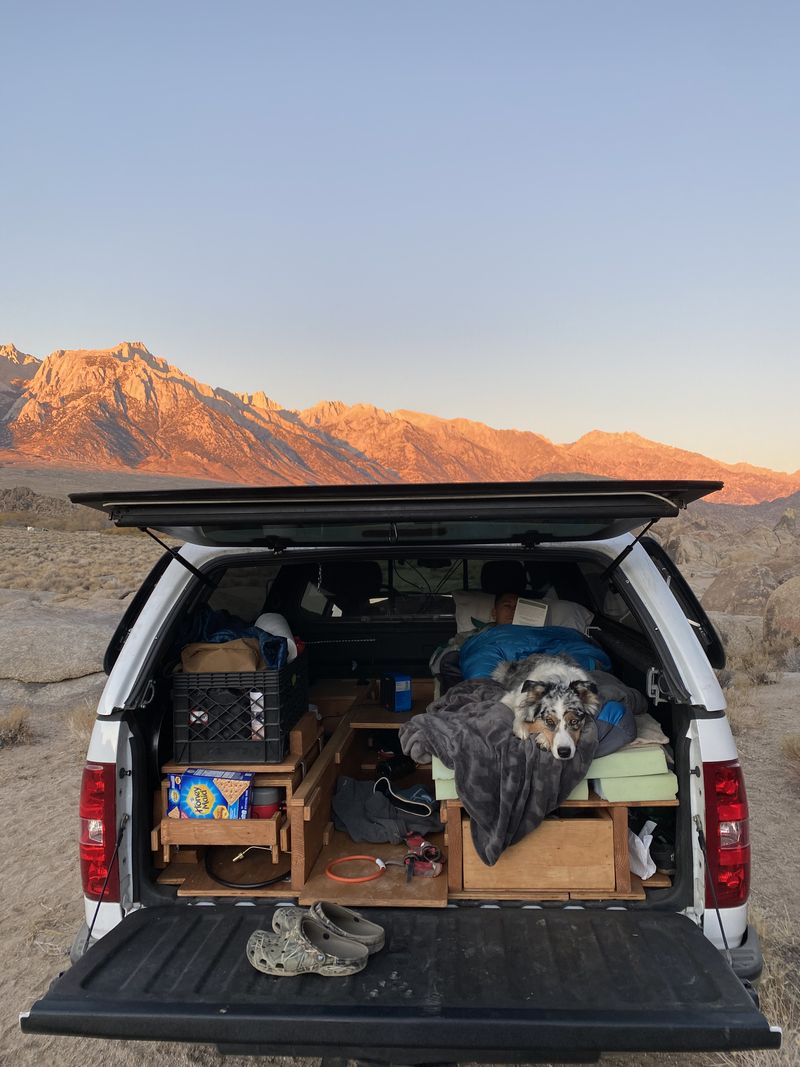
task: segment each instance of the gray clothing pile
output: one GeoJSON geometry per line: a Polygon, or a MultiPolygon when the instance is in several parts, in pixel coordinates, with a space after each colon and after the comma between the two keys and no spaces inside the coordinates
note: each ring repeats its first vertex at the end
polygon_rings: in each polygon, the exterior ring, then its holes
{"type": "Polygon", "coordinates": [[[371,781],[361,781],[343,775],[339,780],[332,802],[335,828],[346,831],[353,841],[374,843],[387,842],[395,844],[402,842],[409,833],[416,832],[424,836],[443,831],[443,826],[438,815],[438,805],[434,802],[431,816],[427,817],[408,813],[398,808],[382,793],[375,791],[375,783],[371,781]]]}
{"type": "Polygon", "coordinates": [[[563,762],[530,741],[523,742],[512,734],[513,711],[500,701],[507,689],[490,679],[476,679],[461,682],[428,707],[427,714],[417,715],[400,727],[399,736],[403,751],[418,763],[428,763],[434,754],[449,768],[454,770],[457,793],[470,818],[473,844],[484,863],[492,867],[505,849],[535,829],[546,815],[555,810],[587,773],[597,745],[597,728],[593,719],[587,719],[573,758],[563,762]]]}

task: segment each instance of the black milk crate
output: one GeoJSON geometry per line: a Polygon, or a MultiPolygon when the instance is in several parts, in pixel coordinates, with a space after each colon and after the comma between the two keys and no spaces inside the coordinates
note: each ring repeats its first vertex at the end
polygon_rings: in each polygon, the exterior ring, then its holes
{"type": "Polygon", "coordinates": [[[306,655],[304,651],[291,663],[278,670],[247,672],[176,674],[172,683],[174,762],[203,765],[233,763],[281,763],[288,747],[288,733],[308,708],[308,689],[306,655]]]}

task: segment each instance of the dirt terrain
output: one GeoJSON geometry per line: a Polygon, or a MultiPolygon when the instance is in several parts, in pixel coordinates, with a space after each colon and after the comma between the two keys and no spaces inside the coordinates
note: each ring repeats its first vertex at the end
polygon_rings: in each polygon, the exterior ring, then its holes
{"type": "MultiPolygon", "coordinates": [[[[63,1067],[135,1067],[226,1064],[237,1067],[273,1061],[221,1057],[211,1047],[27,1037],[20,1034],[16,1016],[46,991],[49,982],[67,965],[65,953],[83,917],[77,854],[77,798],[89,727],[104,676],[98,673],[104,633],[109,636],[134,587],[161,550],[144,539],[98,534],[41,533],[33,536],[23,529],[0,529],[0,631],[10,637],[28,620],[34,640],[28,647],[27,663],[51,664],[38,681],[19,681],[38,676],[31,669],[0,681],[0,712],[16,707],[29,714],[30,740],[0,750],[0,803],[5,816],[3,863],[0,867],[0,929],[3,965],[0,976],[0,1062],[23,1066],[57,1062],[63,1067]],[[84,648],[75,638],[87,626],[96,634],[98,647],[84,648]],[[52,663],[66,663],[62,679],[53,679],[52,663]]],[[[733,717],[751,803],[751,833],[754,855],[752,905],[761,927],[768,964],[763,987],[764,1007],[771,1021],[786,1026],[784,1051],[776,1055],[609,1059],[607,1063],[678,1063],[800,1065],[798,1030],[800,951],[800,896],[797,892],[798,855],[800,851],[800,776],[783,749],[784,736],[799,733],[800,673],[785,673],[775,685],[755,685],[738,695],[733,717]]],[[[301,1061],[286,1059],[273,1062],[297,1066],[301,1061]]]]}

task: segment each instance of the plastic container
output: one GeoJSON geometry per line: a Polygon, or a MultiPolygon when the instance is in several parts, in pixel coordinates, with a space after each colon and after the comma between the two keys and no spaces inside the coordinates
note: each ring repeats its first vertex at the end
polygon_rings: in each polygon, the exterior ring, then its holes
{"type": "Polygon", "coordinates": [[[172,685],[173,709],[173,754],[175,762],[192,764],[259,763],[280,763],[287,752],[289,731],[306,711],[308,704],[307,655],[303,652],[291,663],[276,671],[181,674],[174,675],[172,685]]]}
{"type": "Polygon", "coordinates": [[[409,674],[392,672],[386,674],[381,678],[380,693],[380,702],[385,709],[395,712],[406,712],[412,710],[412,680],[409,674]]]}
{"type": "Polygon", "coordinates": [[[285,790],[275,787],[253,787],[250,811],[250,818],[256,818],[269,819],[284,806],[285,790]]]}

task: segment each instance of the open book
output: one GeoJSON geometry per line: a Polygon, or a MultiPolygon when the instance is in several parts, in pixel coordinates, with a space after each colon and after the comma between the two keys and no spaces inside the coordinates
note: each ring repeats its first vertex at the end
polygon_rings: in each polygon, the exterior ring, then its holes
{"type": "Polygon", "coordinates": [[[514,625],[533,626],[537,627],[544,626],[548,608],[547,601],[527,599],[520,597],[517,602],[516,609],[512,621],[514,625]]]}

